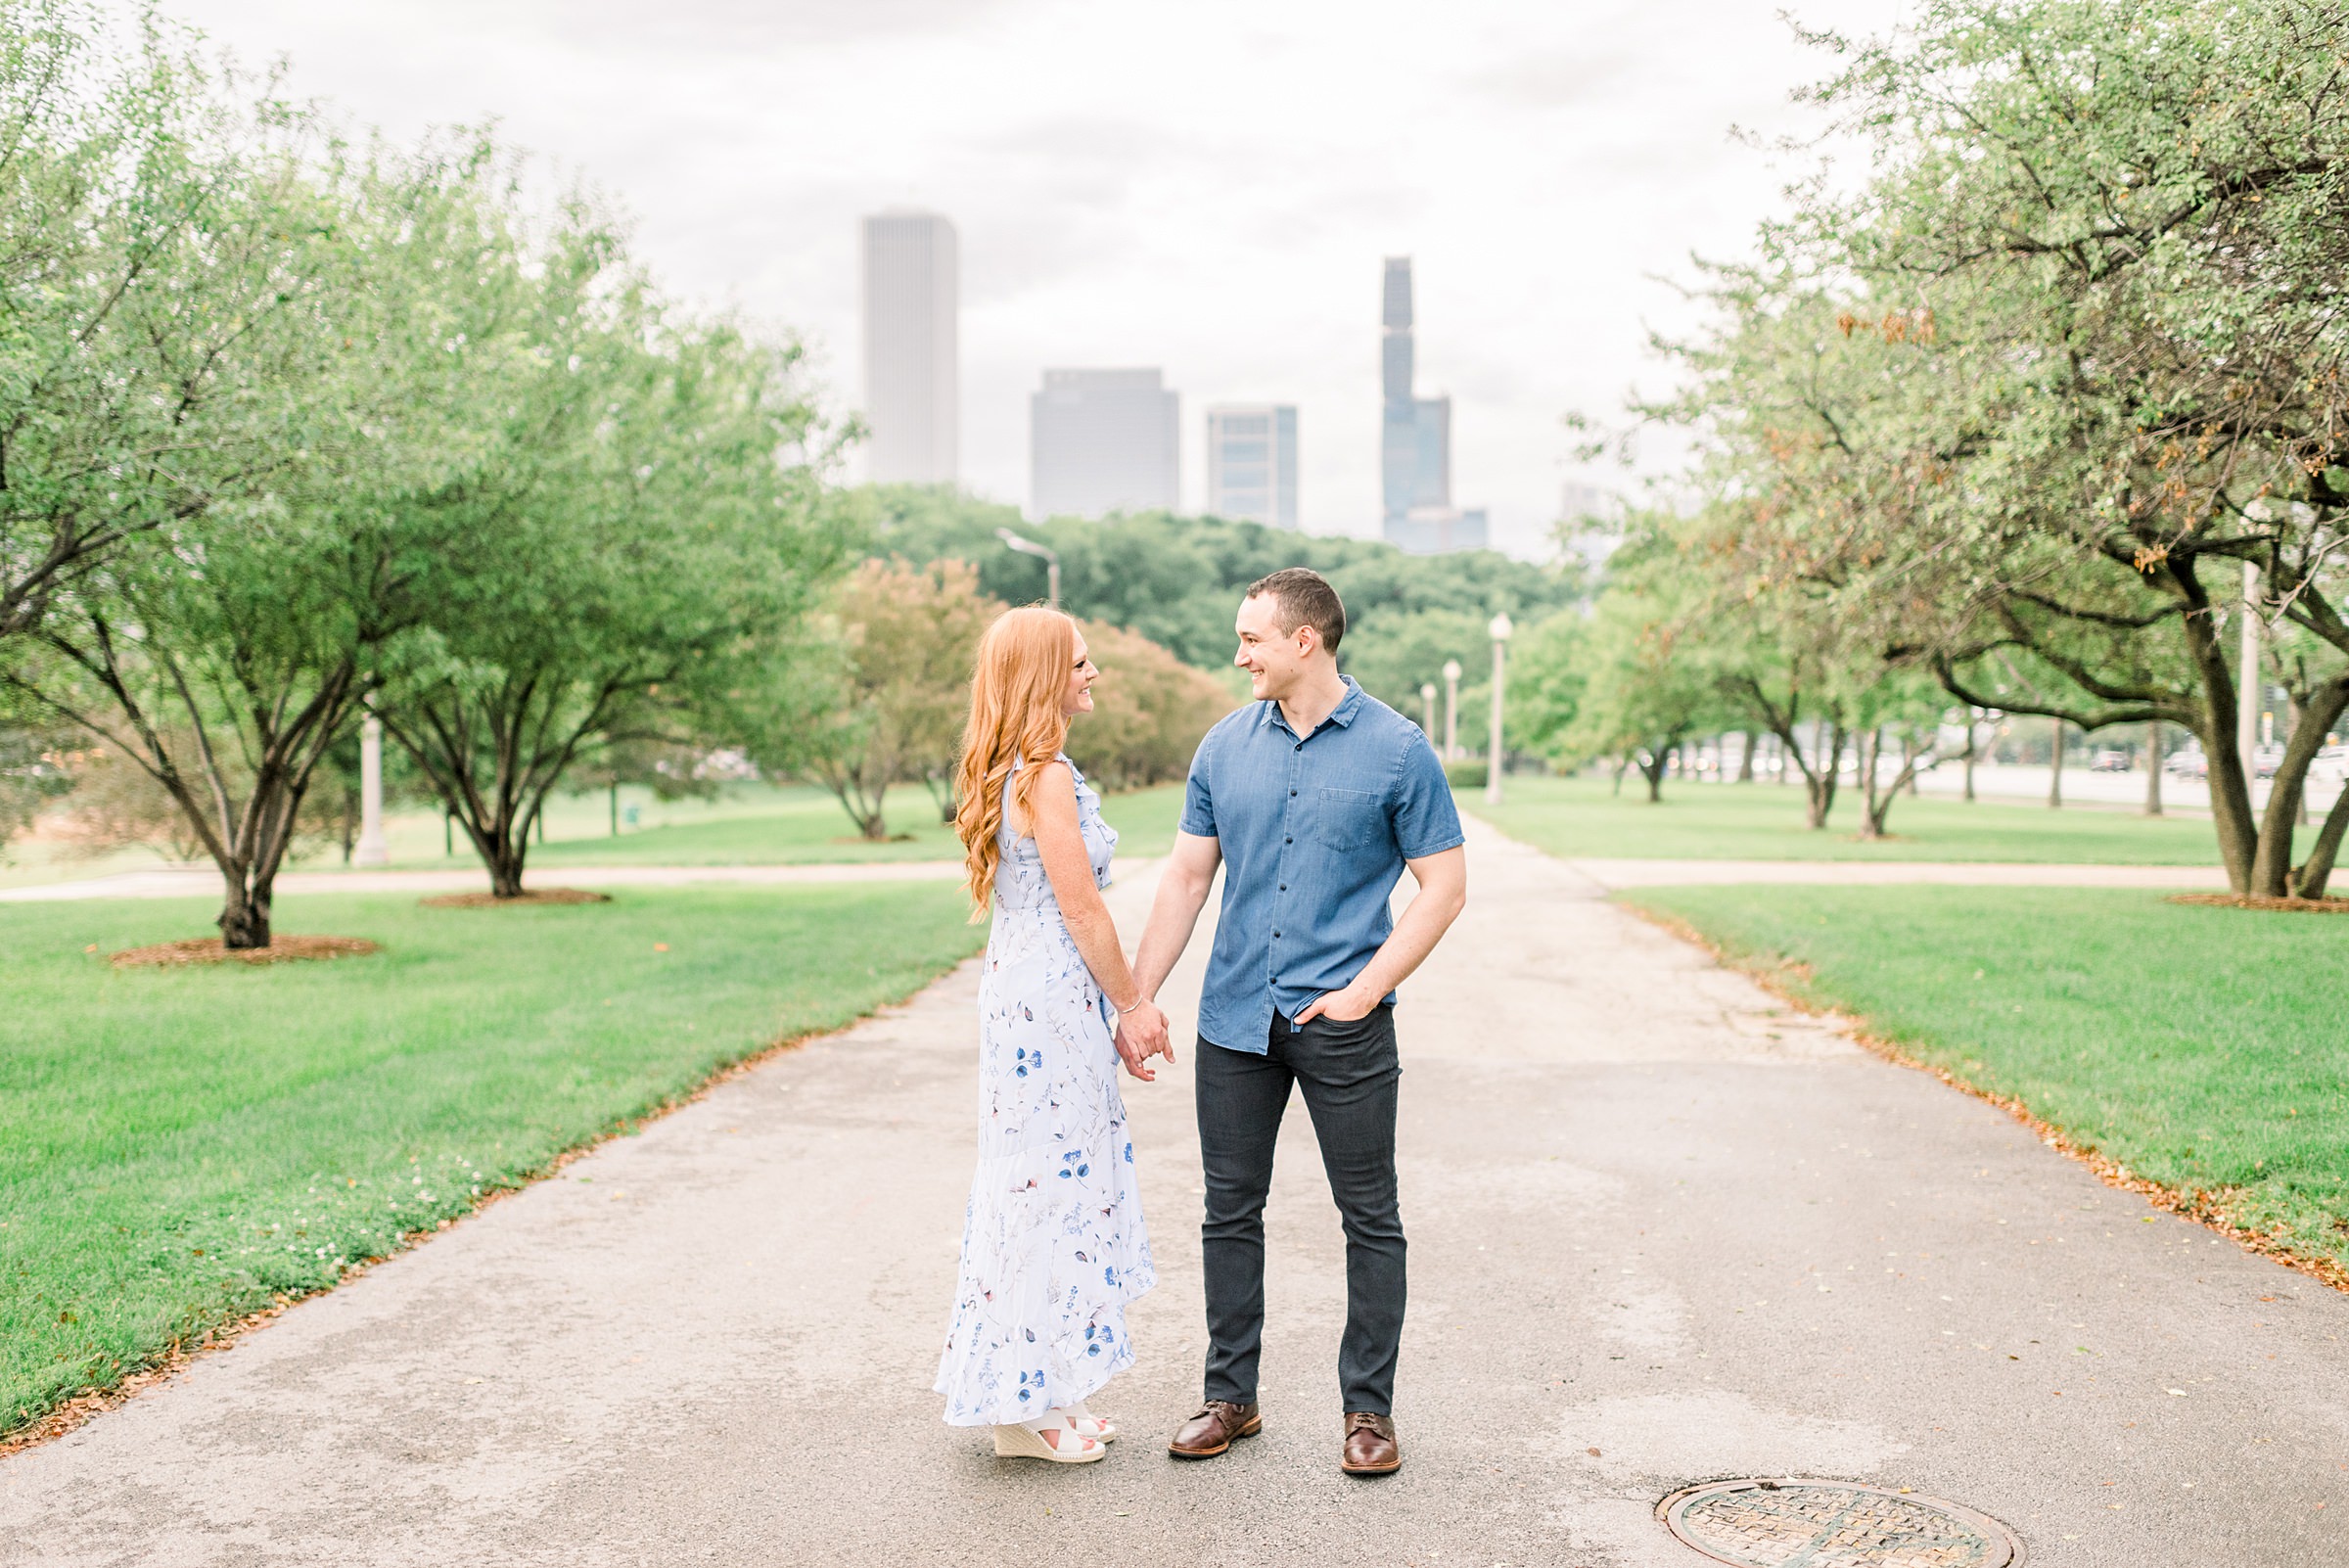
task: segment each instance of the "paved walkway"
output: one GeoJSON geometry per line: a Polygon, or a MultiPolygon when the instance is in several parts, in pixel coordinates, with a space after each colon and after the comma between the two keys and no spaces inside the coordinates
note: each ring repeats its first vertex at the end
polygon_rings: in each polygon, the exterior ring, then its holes
{"type": "Polygon", "coordinates": [[[2225,891],[2228,885],[2224,869],[2216,866],[2166,866],[1988,862],[1894,862],[1598,858],[1572,858],[1565,863],[1609,891],[1642,887],[1731,884],[1782,884],[1865,886],[1911,884],[2225,891]]]}
{"type": "MultiPolygon", "coordinates": [[[[1194,1401],[1202,1340],[1188,1065],[1128,1094],[1164,1281],[1132,1316],[1143,1363],[1099,1401],[1131,1434],[1106,1462],[1073,1472],[993,1459],[983,1437],[943,1427],[928,1387],[944,1319],[970,1160],[974,972],[966,966],[904,1008],[780,1059],[311,1304],[64,1440],[0,1461],[0,1564],[399,1565],[1269,1563],[1702,1568],[1652,1521],[1654,1500],[1692,1478],[1794,1472],[1858,1478],[1968,1502],[2019,1528],[2036,1568],[2279,1568],[2349,1556],[2349,1300],[2102,1185],[2007,1118],[1922,1076],[1883,1064],[1601,899],[1589,878],[1476,829],[1470,912],[1405,1000],[1404,1166],[1414,1294],[1399,1397],[1406,1468],[1367,1484],[1335,1471],[1342,1248],[1303,1113],[1292,1116],[1271,1212],[1266,1434],[1214,1462],[1178,1465],[1158,1445],[1194,1401]]],[[[1129,931],[1150,891],[1138,875],[1113,895],[1129,931]]],[[[1197,962],[1169,991],[1195,995],[1197,962]]]]}
{"type": "MultiPolygon", "coordinates": [[[[2211,866],[1599,858],[1579,858],[1565,862],[1609,892],[1637,887],[1741,883],[1863,885],[1924,884],[2226,890],[2224,870],[2211,866]]],[[[709,884],[772,885],[873,881],[956,881],[964,874],[960,862],[939,860],[746,866],[566,866],[542,868],[529,876],[530,886],[570,885],[593,888],[709,884]]],[[[220,883],[212,869],[159,868],[0,892],[0,902],[120,898],[184,898],[215,895],[220,883]]],[[[302,872],[282,874],[276,885],[278,894],[487,891],[487,874],[477,869],[302,872]]]]}
{"type": "MultiPolygon", "coordinates": [[[[793,885],[816,883],[959,880],[964,873],[960,862],[938,860],[760,865],[665,866],[653,865],[541,867],[526,877],[526,887],[571,886],[793,885]]],[[[0,901],[47,901],[64,899],[216,897],[221,885],[218,872],[207,867],[141,870],[69,882],[0,890],[0,901]]],[[[277,894],[399,892],[432,893],[488,891],[486,871],[472,869],[295,872],[282,874],[274,884],[277,894]]]]}

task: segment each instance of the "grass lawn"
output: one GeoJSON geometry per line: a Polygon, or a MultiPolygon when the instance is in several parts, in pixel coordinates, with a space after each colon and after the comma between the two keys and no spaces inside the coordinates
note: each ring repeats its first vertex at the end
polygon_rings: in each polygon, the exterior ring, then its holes
{"type": "Polygon", "coordinates": [[[2179,906],[2141,892],[2047,889],[1719,887],[1638,891],[1624,901],[1686,922],[1740,963],[1771,974],[1791,991],[1859,1015],[1874,1033],[1979,1088],[2014,1097],[2077,1141],[2172,1189],[2211,1191],[2238,1224],[2283,1232],[2296,1249],[2349,1265],[2349,1033],[2341,1025],[2349,990],[2349,917],[2179,906]]]}
{"type": "Polygon", "coordinates": [[[606,905],[432,911],[405,896],[317,896],[280,900],[281,930],[370,937],[387,945],[380,956],[267,968],[114,971],[99,954],[205,931],[215,910],[204,900],[106,900],[0,908],[0,1435],[81,1390],[110,1385],[180,1339],[294,1293],[331,1285],[345,1262],[382,1254],[493,1188],[518,1184],[559,1153],[647,1111],[775,1039],[835,1027],[912,991],[982,944],[957,889],[928,884],[762,890],[631,890],[606,905]]]}
{"type": "Polygon", "coordinates": [[[1463,792],[1461,804],[1510,836],[1561,857],[1943,861],[2205,865],[2219,863],[2213,827],[2208,821],[2144,817],[2118,811],[1924,798],[1900,800],[1890,814],[1890,840],[1865,844],[1854,836],[1863,815],[1857,798],[1842,791],[1825,830],[1805,829],[1800,787],[1667,784],[1664,803],[1650,806],[1636,777],[1628,778],[1620,798],[1606,779],[1509,777],[1502,806],[1488,807],[1477,792],[1463,792]]]}

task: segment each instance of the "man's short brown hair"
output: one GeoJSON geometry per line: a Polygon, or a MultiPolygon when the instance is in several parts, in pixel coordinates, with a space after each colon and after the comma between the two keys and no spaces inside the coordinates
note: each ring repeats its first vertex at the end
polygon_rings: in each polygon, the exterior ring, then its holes
{"type": "Polygon", "coordinates": [[[1249,586],[1245,598],[1272,595],[1277,608],[1277,622],[1284,635],[1292,635],[1301,625],[1313,625],[1325,649],[1334,656],[1346,630],[1346,613],[1339,595],[1326,578],[1309,568],[1288,568],[1260,578],[1249,586]]]}

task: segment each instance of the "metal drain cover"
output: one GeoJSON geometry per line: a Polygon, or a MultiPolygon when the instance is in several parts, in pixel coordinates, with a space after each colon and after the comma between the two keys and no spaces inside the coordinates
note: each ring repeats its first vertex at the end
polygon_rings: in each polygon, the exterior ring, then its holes
{"type": "Polygon", "coordinates": [[[1744,1479],[1707,1483],[1675,1493],[1658,1504],[1658,1516],[1676,1538],[1716,1561],[1741,1568],[2010,1568],[2023,1560],[2020,1541],[2004,1525],[1972,1510],[1938,1499],[1847,1483],[1791,1479],[1744,1479]]]}

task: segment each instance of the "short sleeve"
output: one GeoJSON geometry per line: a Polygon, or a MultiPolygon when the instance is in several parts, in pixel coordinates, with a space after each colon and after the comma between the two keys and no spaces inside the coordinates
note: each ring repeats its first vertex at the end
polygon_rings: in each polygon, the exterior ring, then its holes
{"type": "Polygon", "coordinates": [[[1186,779],[1184,803],[1179,827],[1181,832],[1198,837],[1213,838],[1218,836],[1210,778],[1210,761],[1215,740],[1215,731],[1211,730],[1196,749],[1186,779]]]}
{"type": "Polygon", "coordinates": [[[1410,725],[1392,808],[1393,830],[1398,847],[1405,860],[1425,857],[1464,844],[1464,835],[1449,782],[1431,745],[1416,725],[1410,725]]]}

